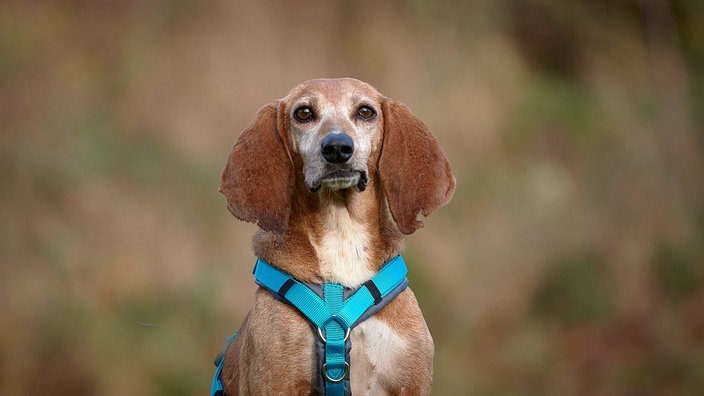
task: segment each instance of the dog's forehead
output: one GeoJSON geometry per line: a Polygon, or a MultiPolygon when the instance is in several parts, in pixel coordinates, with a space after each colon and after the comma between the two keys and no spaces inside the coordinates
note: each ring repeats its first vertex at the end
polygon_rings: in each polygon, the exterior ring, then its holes
{"type": "Polygon", "coordinates": [[[377,101],[381,100],[383,97],[374,87],[362,81],[351,78],[339,78],[337,79],[316,79],[303,82],[291,90],[282,100],[285,102],[292,103],[302,98],[311,99],[321,99],[333,103],[341,103],[351,99],[361,100],[366,99],[377,101]]]}

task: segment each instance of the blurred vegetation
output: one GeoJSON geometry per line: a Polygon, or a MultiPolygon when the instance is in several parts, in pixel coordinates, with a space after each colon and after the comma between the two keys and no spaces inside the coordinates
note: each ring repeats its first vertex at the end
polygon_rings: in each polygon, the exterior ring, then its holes
{"type": "Polygon", "coordinates": [[[7,1],[0,3],[0,371],[0,395],[193,395],[207,392],[213,368],[211,362],[224,337],[237,329],[252,300],[250,235],[255,228],[232,219],[216,191],[221,170],[232,143],[260,105],[280,97],[301,80],[323,76],[354,76],[375,85],[381,92],[407,103],[432,129],[446,148],[459,182],[453,204],[437,212],[410,241],[407,256],[414,286],[436,343],[434,395],[704,395],[704,4],[693,0],[558,0],[335,2],[271,1],[76,1],[7,1]]]}

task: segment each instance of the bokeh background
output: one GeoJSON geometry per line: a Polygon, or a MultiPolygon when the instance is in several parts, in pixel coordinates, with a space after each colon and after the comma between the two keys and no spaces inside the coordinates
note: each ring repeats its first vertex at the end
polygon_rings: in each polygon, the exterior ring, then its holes
{"type": "Polygon", "coordinates": [[[369,82],[385,94],[405,102],[440,138],[459,182],[453,202],[429,218],[424,229],[411,236],[407,255],[412,281],[436,343],[434,395],[702,395],[704,387],[704,2],[693,0],[324,1],[21,1],[0,2],[0,395],[200,395],[209,391],[213,358],[224,338],[238,328],[253,299],[251,236],[255,228],[231,218],[217,190],[220,172],[234,139],[262,105],[283,96],[297,83],[313,77],[352,76],[369,82]]]}

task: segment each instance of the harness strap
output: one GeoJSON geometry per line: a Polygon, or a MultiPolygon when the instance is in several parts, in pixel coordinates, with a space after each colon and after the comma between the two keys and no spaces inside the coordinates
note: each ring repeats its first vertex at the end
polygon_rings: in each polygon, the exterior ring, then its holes
{"type": "MultiPolygon", "coordinates": [[[[299,282],[289,275],[272,266],[263,260],[258,259],[254,269],[256,283],[288,302],[295,307],[311,321],[316,327],[320,328],[332,317],[332,312],[328,311],[323,300],[306,284],[299,282]]],[[[342,321],[347,328],[353,327],[366,310],[372,307],[406,281],[407,268],[402,257],[396,256],[382,267],[380,271],[372,279],[368,281],[350,297],[346,300],[342,308],[336,314],[337,318],[342,321]]]]}
{"type": "MultiPolygon", "coordinates": [[[[325,395],[330,396],[341,395],[345,394],[345,380],[349,373],[349,363],[346,357],[346,350],[345,345],[348,337],[344,336],[349,328],[345,328],[342,323],[335,320],[329,320],[325,325],[325,361],[321,369],[321,374],[326,381],[325,388],[325,395]]],[[[324,284],[324,299],[326,307],[330,312],[337,312],[343,307],[343,286],[336,284],[324,284]]]]}
{"type": "Polygon", "coordinates": [[[230,345],[234,340],[238,333],[238,332],[227,338],[225,344],[221,350],[216,356],[214,362],[216,367],[216,371],[211,385],[210,396],[226,396],[224,390],[221,380],[221,374],[223,366],[225,355],[230,345]]]}
{"type": "MultiPolygon", "coordinates": [[[[351,344],[349,337],[351,328],[376,313],[407,287],[407,268],[401,256],[396,256],[382,267],[375,277],[366,282],[348,298],[344,298],[348,289],[341,285],[327,283],[322,285],[301,283],[288,274],[272,266],[263,260],[258,259],[254,268],[255,281],[259,285],[268,290],[277,298],[292,305],[304,315],[311,323],[318,335],[316,345],[319,372],[317,388],[327,396],[350,394],[349,377],[350,364],[349,355],[351,344]],[[320,293],[316,293],[315,289],[322,289],[320,293]]],[[[225,396],[220,379],[224,357],[215,360],[217,368],[211,388],[210,396],[225,396]]],[[[229,337],[223,355],[236,335],[229,337]]]]}

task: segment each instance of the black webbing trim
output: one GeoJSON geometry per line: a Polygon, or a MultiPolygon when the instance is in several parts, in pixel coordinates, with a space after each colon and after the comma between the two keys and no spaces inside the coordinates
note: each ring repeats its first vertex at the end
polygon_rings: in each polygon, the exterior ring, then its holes
{"type": "Polygon", "coordinates": [[[297,283],[293,278],[289,278],[281,287],[278,291],[277,294],[283,299],[285,299],[285,295],[291,287],[297,283]]]}
{"type": "Polygon", "coordinates": [[[363,284],[368,290],[374,299],[374,303],[375,305],[379,303],[382,299],[382,296],[379,290],[372,280],[369,280],[363,284]]]}

